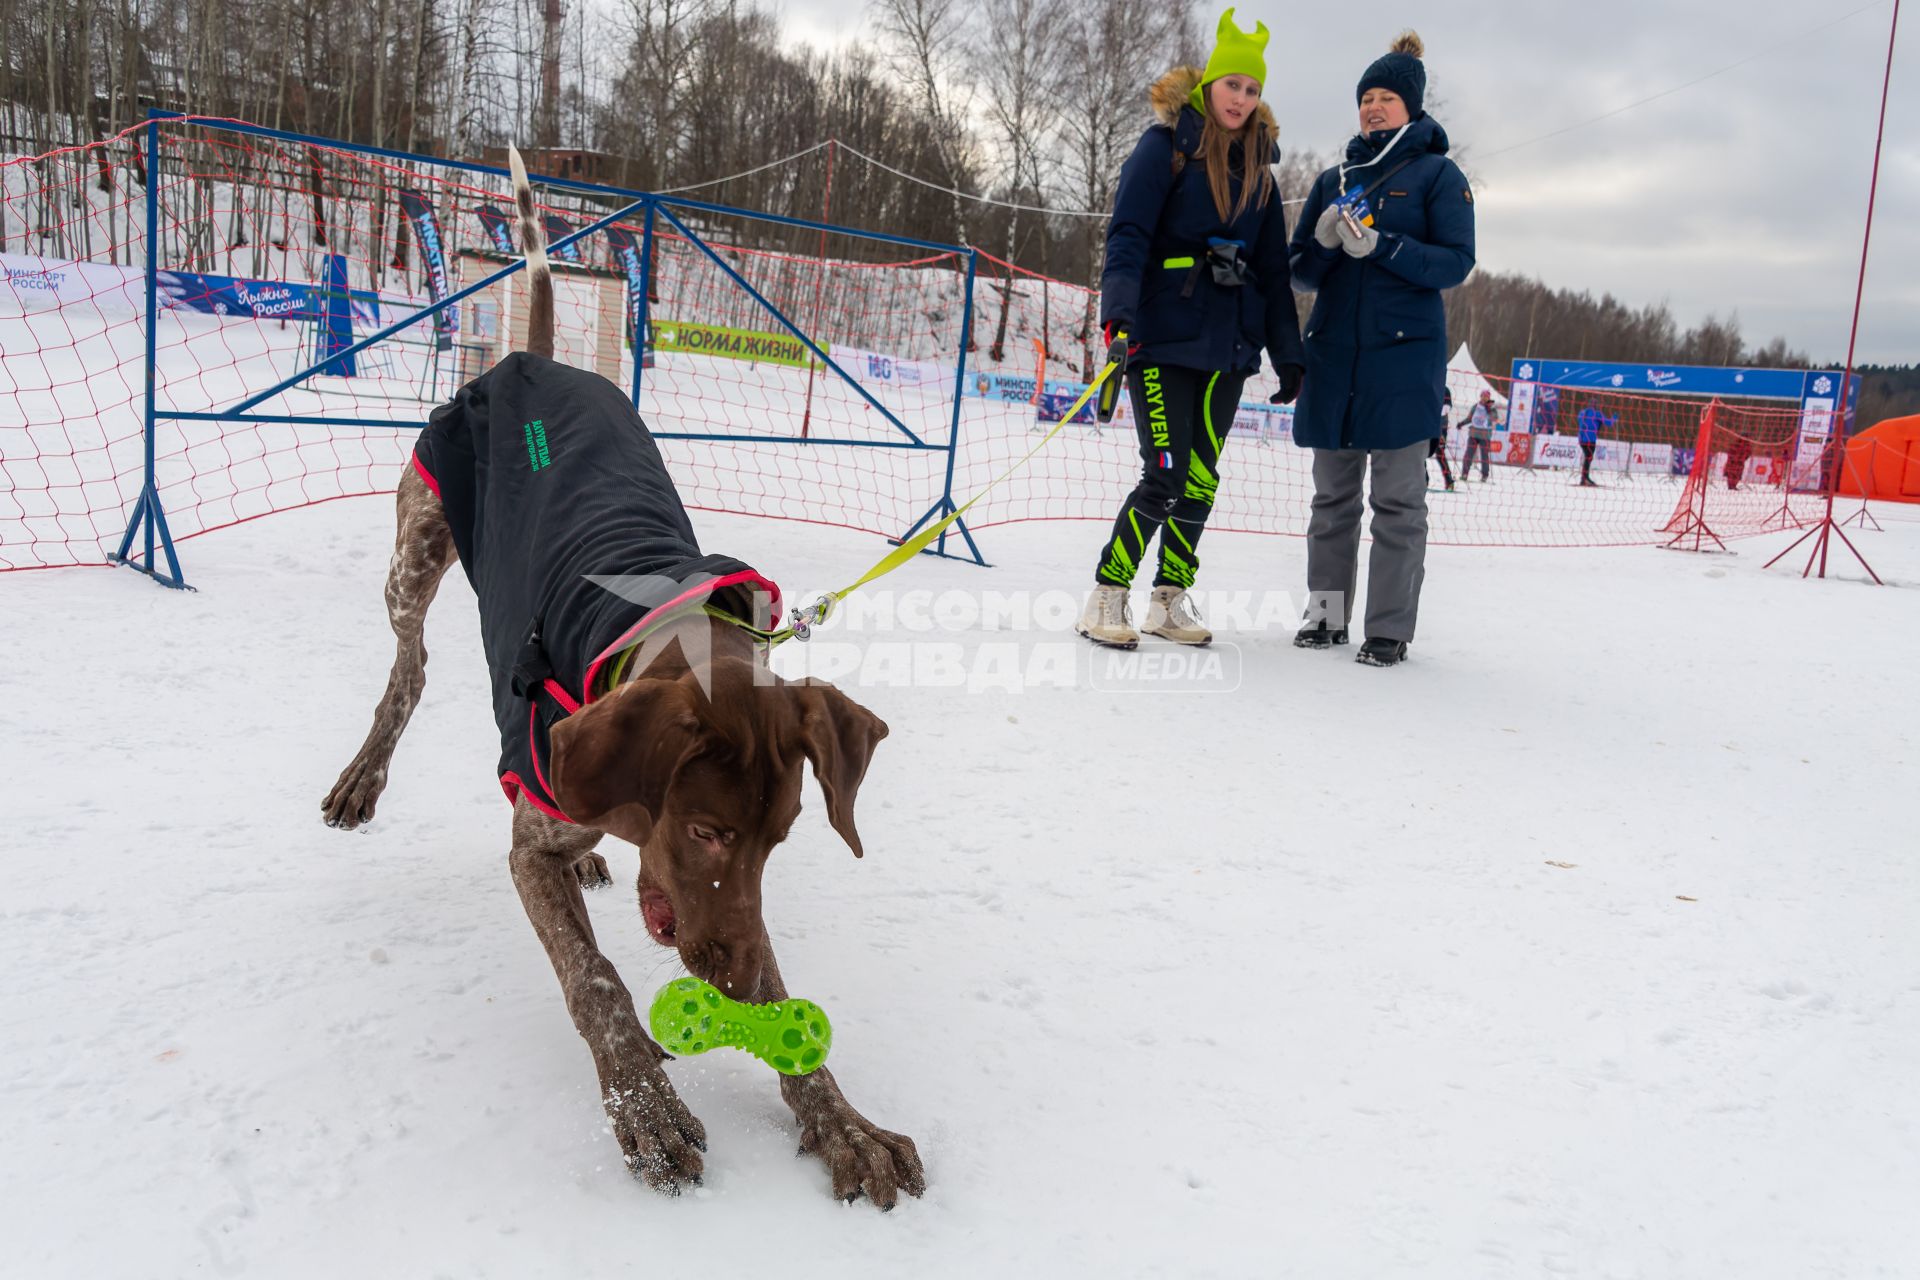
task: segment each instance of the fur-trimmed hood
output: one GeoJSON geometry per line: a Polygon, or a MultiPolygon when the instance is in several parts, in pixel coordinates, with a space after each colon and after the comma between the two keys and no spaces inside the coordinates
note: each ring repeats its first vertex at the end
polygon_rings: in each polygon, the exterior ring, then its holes
{"type": "MultiPolygon", "coordinates": [[[[1159,123],[1173,130],[1177,141],[1183,151],[1193,154],[1197,151],[1200,127],[1204,122],[1196,110],[1189,130],[1182,130],[1182,109],[1191,109],[1191,93],[1201,83],[1203,68],[1181,65],[1170,70],[1152,84],[1148,92],[1149,103],[1155,118],[1159,123]]],[[[1257,119],[1270,130],[1277,141],[1280,129],[1264,97],[1257,108],[1257,119]]]]}

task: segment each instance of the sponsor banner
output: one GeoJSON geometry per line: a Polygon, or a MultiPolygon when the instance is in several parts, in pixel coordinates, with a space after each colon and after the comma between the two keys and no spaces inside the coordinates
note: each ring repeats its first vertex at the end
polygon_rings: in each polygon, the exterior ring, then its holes
{"type": "Polygon", "coordinates": [[[1029,376],[977,372],[969,376],[965,388],[966,394],[1000,403],[1016,403],[1031,404],[1035,402],[1038,391],[1036,380],[1029,376]]]}
{"type": "Polygon", "coordinates": [[[1536,423],[1535,418],[1537,385],[1530,382],[1516,382],[1511,384],[1508,420],[1507,426],[1511,432],[1551,431],[1552,423],[1545,421],[1536,423]]]}
{"type": "MultiPolygon", "coordinates": [[[[810,362],[811,354],[805,344],[790,334],[777,334],[707,325],[667,321],[652,324],[652,349],[661,352],[679,352],[803,367],[810,362]]],[[[826,343],[818,343],[823,351],[829,350],[826,343]]]]}
{"type": "Polygon", "coordinates": [[[492,204],[479,204],[474,210],[494,251],[506,255],[517,254],[512,231],[513,216],[492,204]]]}
{"type": "MultiPolygon", "coordinates": [[[[1784,459],[1768,455],[1749,456],[1740,479],[1741,483],[1762,486],[1772,486],[1778,484],[1786,470],[1784,459]]],[[[1725,454],[1721,458],[1721,474],[1725,469],[1725,454]]]]}
{"type": "MultiPolygon", "coordinates": [[[[329,291],[325,285],[294,282],[248,280],[200,273],[160,271],[155,273],[160,307],[185,310],[231,318],[269,318],[318,322],[327,316],[329,291]]],[[[379,301],[372,291],[353,289],[346,291],[353,324],[373,326],[379,323],[379,301]]]]}
{"type": "Polygon", "coordinates": [[[1836,429],[1843,436],[1852,434],[1856,426],[1854,418],[1861,385],[1858,374],[1850,381],[1843,406],[1839,405],[1839,388],[1841,373],[1815,373],[1808,376],[1807,385],[1801,400],[1803,417],[1809,414],[1832,416],[1838,407],[1838,415],[1842,420],[1836,429]]]}
{"type": "Polygon", "coordinates": [[[1533,434],[1523,431],[1515,431],[1496,441],[1499,460],[1509,465],[1518,466],[1530,466],[1533,462],[1533,434]]]}
{"type": "Polygon", "coordinates": [[[1559,387],[1577,387],[1640,393],[1657,392],[1705,396],[1800,399],[1808,376],[1805,370],[1756,369],[1520,359],[1514,362],[1512,373],[1516,379],[1535,381],[1559,387]]]}
{"type": "MultiPolygon", "coordinates": [[[[1776,487],[1787,472],[1786,459],[1767,455],[1748,455],[1735,478],[1740,485],[1750,487],[1776,487]]],[[[1710,486],[1724,483],[1730,459],[1728,452],[1722,451],[1713,454],[1706,478],[1710,486]]],[[[1692,451],[1675,449],[1676,455],[1685,452],[1688,456],[1688,470],[1691,465],[1692,451]]],[[[1674,474],[1685,474],[1681,470],[1674,474]]]]}
{"type": "MultiPolygon", "coordinates": [[[[1577,436],[1556,434],[1535,435],[1531,465],[1536,467],[1563,468],[1578,468],[1585,458],[1577,436]]],[[[1605,467],[1609,460],[1609,445],[1618,443],[1602,441],[1596,446],[1594,465],[1596,469],[1605,467]]],[[[1613,458],[1612,469],[1620,469],[1620,459],[1613,458]]]]}
{"type": "MultiPolygon", "coordinates": [[[[428,197],[419,190],[402,188],[399,193],[400,209],[411,225],[420,250],[429,294],[435,303],[451,294],[450,279],[438,217],[428,197]]],[[[449,347],[458,328],[457,305],[436,313],[433,322],[439,346],[443,349],[449,347]]]]}
{"type": "MultiPolygon", "coordinates": [[[[1001,403],[1037,405],[1042,390],[1031,376],[977,371],[969,375],[964,387],[965,394],[1001,403]]],[[[1069,404],[1085,389],[1087,384],[1050,380],[1045,384],[1045,394],[1067,397],[1062,406],[1069,404]]]]}
{"type": "Polygon", "coordinates": [[[1033,400],[1036,389],[1035,379],[1017,379],[1004,375],[982,372],[971,373],[963,387],[964,394],[997,402],[1014,403],[1033,400]],[[1025,396],[1020,394],[1021,389],[1025,391],[1025,396]]]}
{"type": "Polygon", "coordinates": [[[1601,439],[1595,441],[1593,469],[1614,472],[1618,472],[1627,469],[1630,460],[1631,446],[1621,441],[1601,439]]]}
{"type": "Polygon", "coordinates": [[[1265,441],[1290,439],[1293,422],[1293,405],[1278,406],[1263,402],[1241,402],[1237,407],[1233,422],[1233,435],[1265,441]]]}
{"type": "MultiPolygon", "coordinates": [[[[572,234],[575,229],[559,214],[549,212],[544,214],[544,226],[548,244],[552,246],[565,237],[572,234]]],[[[551,256],[557,260],[575,263],[581,263],[580,241],[565,246],[551,249],[551,256]]]]}
{"type": "MultiPolygon", "coordinates": [[[[1592,468],[1595,472],[1658,474],[1685,474],[1685,468],[1675,473],[1675,447],[1667,444],[1653,444],[1604,439],[1596,442],[1592,468]]],[[[1584,454],[1577,437],[1555,434],[1533,436],[1531,464],[1536,467],[1577,468],[1583,463],[1584,454]]],[[[1509,461],[1519,464],[1523,459],[1509,457],[1509,461]]]]}
{"type": "Polygon", "coordinates": [[[1822,462],[1833,427],[1835,399],[1829,398],[1809,398],[1804,403],[1790,476],[1790,488],[1797,492],[1819,492],[1823,487],[1822,462]]]}
{"type": "Polygon", "coordinates": [[[1576,437],[1556,434],[1533,435],[1532,440],[1532,465],[1536,467],[1564,468],[1577,467],[1584,458],[1576,437]]]}
{"type": "Polygon", "coordinates": [[[955,374],[954,365],[905,359],[849,347],[840,347],[833,352],[834,360],[842,369],[856,380],[869,385],[903,388],[931,387],[945,392],[950,390],[955,374]]]}
{"type": "Polygon", "coordinates": [[[627,278],[626,344],[630,347],[633,335],[638,327],[641,300],[645,286],[644,268],[639,238],[626,228],[616,225],[610,225],[604,229],[615,259],[627,278]]]}
{"type": "MultiPolygon", "coordinates": [[[[1624,447],[1628,455],[1627,462],[1628,471],[1641,474],[1671,474],[1672,456],[1675,448],[1668,444],[1655,444],[1637,443],[1624,447]]],[[[1603,449],[1609,443],[1602,441],[1603,449]]]]}
{"type": "MultiPolygon", "coordinates": [[[[113,314],[144,315],[145,305],[144,269],[0,253],[0,308],[10,297],[27,308],[90,305],[113,314]]],[[[303,283],[240,280],[194,273],[157,272],[158,307],[238,319],[269,318],[319,322],[327,316],[327,288],[303,283]]],[[[373,330],[429,304],[420,296],[350,289],[350,318],[356,329],[373,330]]],[[[428,329],[431,319],[414,325],[414,329],[428,329]]]]}
{"type": "Polygon", "coordinates": [[[143,268],[114,266],[0,252],[0,299],[9,299],[24,310],[37,310],[88,303],[103,311],[121,314],[145,314],[145,274],[143,268]]]}
{"type": "Polygon", "coordinates": [[[1539,434],[1552,434],[1558,432],[1560,388],[1551,386],[1542,386],[1537,390],[1532,430],[1539,434]]]}
{"type": "MultiPolygon", "coordinates": [[[[1086,384],[1067,384],[1067,389],[1055,390],[1060,384],[1048,383],[1048,390],[1042,393],[1037,408],[1037,419],[1042,422],[1059,422],[1065,419],[1066,412],[1086,390],[1086,384]]],[[[1075,423],[1096,424],[1096,397],[1089,399],[1071,419],[1075,423]]]]}
{"type": "MultiPolygon", "coordinates": [[[[1525,431],[1517,434],[1528,439],[1525,451],[1516,459],[1512,444],[1515,434],[1502,426],[1494,429],[1487,440],[1487,454],[1491,462],[1525,465],[1535,447],[1533,443],[1539,437],[1525,431]]],[[[1463,457],[1472,439],[1471,427],[1456,425],[1448,428],[1446,435],[1450,456],[1463,457]]]]}
{"type": "Polygon", "coordinates": [[[1544,435],[1556,425],[1543,397],[1547,386],[1587,388],[1644,394],[1657,393],[1793,401],[1810,411],[1823,402],[1829,413],[1839,409],[1849,431],[1861,384],[1858,374],[1847,382],[1844,398],[1841,393],[1842,371],[1602,363],[1522,358],[1512,361],[1511,372],[1514,381],[1543,383],[1534,407],[1534,430],[1544,435]]]}
{"type": "MultiPolygon", "coordinates": [[[[1086,383],[1049,380],[1036,400],[1038,390],[1034,377],[976,371],[969,373],[963,390],[968,396],[1006,404],[1034,405],[1040,421],[1059,422],[1062,414],[1086,389],[1086,383]]],[[[1293,405],[1277,406],[1264,402],[1241,402],[1236,410],[1232,433],[1265,440],[1290,439],[1294,413],[1293,405]]],[[[1131,397],[1122,395],[1112,424],[1125,425],[1131,424],[1131,397]]],[[[1092,425],[1096,420],[1091,400],[1088,407],[1072,421],[1092,425]]],[[[845,349],[836,350],[836,360],[847,354],[845,349]]]]}

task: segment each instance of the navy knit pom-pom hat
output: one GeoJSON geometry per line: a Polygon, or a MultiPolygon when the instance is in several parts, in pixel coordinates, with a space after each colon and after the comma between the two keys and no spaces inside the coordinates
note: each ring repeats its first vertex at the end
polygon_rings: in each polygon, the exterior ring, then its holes
{"type": "Polygon", "coordinates": [[[1360,81],[1356,94],[1356,103],[1369,89],[1382,88],[1397,94],[1406,104],[1410,118],[1417,119],[1422,115],[1427,77],[1422,60],[1424,53],[1424,43],[1416,32],[1409,30],[1397,37],[1387,53],[1369,66],[1360,81]]]}

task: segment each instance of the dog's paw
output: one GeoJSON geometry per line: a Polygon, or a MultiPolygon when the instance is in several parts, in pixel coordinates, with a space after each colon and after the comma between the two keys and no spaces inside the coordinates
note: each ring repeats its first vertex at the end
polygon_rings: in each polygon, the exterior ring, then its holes
{"type": "Polygon", "coordinates": [[[351,830],[372,821],[377,802],[387,779],[385,768],[357,758],[343,772],[322,802],[323,819],[329,827],[351,830]]]}
{"type": "Polygon", "coordinates": [[[603,1102],[629,1171],[655,1190],[677,1196],[685,1185],[700,1185],[704,1167],[701,1153],[707,1148],[704,1126],[686,1107],[659,1066],[654,1065],[629,1085],[607,1088],[603,1102]]]}
{"type": "Polygon", "coordinates": [[[842,1100],[813,1113],[802,1121],[800,1155],[816,1154],[825,1162],[830,1172],[834,1197],[851,1203],[864,1193],[882,1211],[893,1210],[900,1192],[919,1198],[926,1189],[924,1169],[912,1139],[877,1127],[842,1100]]]}
{"type": "Polygon", "coordinates": [[[590,890],[610,886],[612,882],[609,866],[604,858],[596,853],[589,852],[574,863],[573,870],[582,888],[590,890]]]}

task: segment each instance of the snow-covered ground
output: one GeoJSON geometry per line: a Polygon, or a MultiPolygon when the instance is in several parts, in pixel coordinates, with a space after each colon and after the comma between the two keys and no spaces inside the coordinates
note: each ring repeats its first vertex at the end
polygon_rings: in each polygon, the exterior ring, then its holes
{"type": "MultiPolygon", "coordinates": [[[[1920,623],[1920,525],[1905,508],[1859,539],[1890,587],[1761,570],[1777,535],[1711,558],[1651,550],[1434,550],[1414,658],[1395,672],[1292,649],[1280,626],[1222,634],[1217,675],[1172,692],[1082,664],[1068,679],[1033,656],[1073,648],[1060,630],[862,631],[849,687],[892,725],[861,796],[862,863],[826,829],[817,796],[768,871],[767,912],[790,985],[834,1015],[836,1072],[856,1106],[920,1141],[931,1188],[889,1216],[834,1201],[759,1063],[719,1053],[668,1068],[712,1136],[704,1189],[669,1201],[627,1178],[597,1102],[592,1068],[506,873],[508,836],[470,590],[452,574],[429,623],[430,679],[372,831],[348,836],[318,822],[318,801],[360,740],[392,654],[379,594],[392,530],[390,501],[358,498],[261,520],[183,546],[194,595],[161,590],[126,570],[79,570],[0,576],[11,661],[0,672],[0,746],[12,796],[0,869],[0,1272],[24,1277],[729,1276],[1866,1277],[1920,1274],[1919,961],[1913,638],[1920,623]],[[1011,643],[1030,688],[980,687],[1011,643]],[[930,653],[922,684],[890,679],[930,653]]],[[[883,584],[909,620],[923,612],[901,593],[1080,591],[1099,526],[1039,523],[986,530],[987,569],[923,558],[883,584]]],[[[777,576],[795,597],[852,579],[884,546],[844,530],[703,514],[702,540],[777,576]]],[[[631,891],[635,851],[607,843],[620,886],[592,898],[599,940],[642,999],[679,970],[645,938],[631,891]]],[[[1218,591],[1295,589],[1304,572],[1298,540],[1217,533],[1201,581],[1218,591]]],[[[966,623],[966,594],[934,613],[966,623]]]]}

